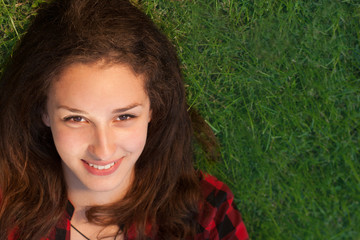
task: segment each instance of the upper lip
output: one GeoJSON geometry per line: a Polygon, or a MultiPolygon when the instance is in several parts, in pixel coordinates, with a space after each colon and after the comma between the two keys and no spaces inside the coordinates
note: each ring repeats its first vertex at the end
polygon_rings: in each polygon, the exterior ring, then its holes
{"type": "Polygon", "coordinates": [[[89,163],[99,166],[105,166],[112,163],[115,163],[122,159],[123,158],[119,158],[119,159],[108,161],[107,162],[101,161],[89,161],[84,159],[80,159],[83,161],[89,164],[89,163]]]}

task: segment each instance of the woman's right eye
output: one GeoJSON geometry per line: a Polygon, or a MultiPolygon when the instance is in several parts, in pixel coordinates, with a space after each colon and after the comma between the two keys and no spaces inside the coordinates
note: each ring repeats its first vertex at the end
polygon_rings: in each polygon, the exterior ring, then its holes
{"type": "Polygon", "coordinates": [[[86,121],[83,117],[79,116],[68,116],[70,117],[65,117],[64,120],[66,122],[84,122],[86,121]]]}

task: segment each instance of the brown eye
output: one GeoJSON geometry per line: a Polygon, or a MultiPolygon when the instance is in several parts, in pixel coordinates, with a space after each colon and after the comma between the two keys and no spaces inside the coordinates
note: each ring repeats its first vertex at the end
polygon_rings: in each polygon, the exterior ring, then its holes
{"type": "Polygon", "coordinates": [[[121,114],[118,118],[118,120],[123,121],[131,119],[135,117],[134,115],[126,114],[122,115],[121,114]]]}
{"type": "Polygon", "coordinates": [[[83,117],[79,116],[71,116],[64,118],[65,121],[78,122],[82,122],[86,121],[83,117]]]}

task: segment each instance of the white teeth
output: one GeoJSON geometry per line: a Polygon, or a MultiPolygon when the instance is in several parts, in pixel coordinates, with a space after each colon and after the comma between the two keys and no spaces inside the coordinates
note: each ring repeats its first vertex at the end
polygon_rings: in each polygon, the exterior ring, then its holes
{"type": "Polygon", "coordinates": [[[115,165],[115,162],[113,162],[104,166],[97,165],[89,163],[87,164],[92,167],[100,170],[107,169],[108,169],[115,165]]]}

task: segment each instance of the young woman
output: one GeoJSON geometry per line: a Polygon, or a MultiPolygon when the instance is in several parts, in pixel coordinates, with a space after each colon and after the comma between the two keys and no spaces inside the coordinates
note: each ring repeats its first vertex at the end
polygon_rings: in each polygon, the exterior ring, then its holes
{"type": "Polygon", "coordinates": [[[239,213],[234,206],[232,193],[223,183],[208,175],[194,170],[191,151],[192,127],[187,108],[183,83],[175,50],[169,41],[144,14],[126,0],[60,0],[49,3],[40,11],[16,50],[1,79],[0,94],[0,168],[2,172],[0,179],[0,240],[9,239],[29,240],[47,239],[51,240],[106,239],[248,239],[247,233],[239,213]]]}

